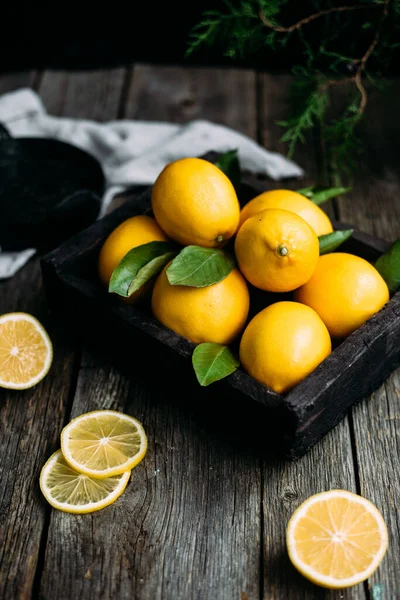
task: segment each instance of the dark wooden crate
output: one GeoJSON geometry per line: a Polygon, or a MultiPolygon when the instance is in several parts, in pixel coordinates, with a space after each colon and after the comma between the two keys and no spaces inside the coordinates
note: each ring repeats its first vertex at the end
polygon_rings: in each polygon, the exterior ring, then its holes
{"type": "MultiPolygon", "coordinates": [[[[148,376],[166,376],[166,394],[175,392],[178,386],[187,386],[187,393],[193,402],[201,402],[203,397],[229,398],[234,406],[245,413],[255,401],[263,408],[255,414],[267,443],[273,434],[273,447],[289,459],[299,458],[340,421],[350,407],[374,391],[400,363],[400,292],[396,293],[382,310],[335,348],[317,369],[285,396],[280,396],[248,375],[240,368],[230,376],[206,388],[200,388],[194,376],[191,361],[194,344],[163,326],[152,316],[148,306],[130,306],[114,295],[109,295],[97,278],[97,259],[102,244],[111,231],[128,217],[151,212],[150,203],[151,187],[133,197],[120,208],[98,221],[45,256],[41,262],[43,278],[50,306],[65,318],[90,326],[99,346],[103,339],[104,351],[123,346],[135,355],[131,368],[142,370],[146,364],[151,366],[148,376]],[[171,378],[173,372],[180,376],[171,378]]],[[[356,230],[351,238],[340,249],[373,261],[389,247],[388,243],[356,230]]],[[[239,196],[242,204],[262,191],[254,182],[244,180],[239,196]]],[[[350,227],[341,223],[332,223],[336,229],[350,227]]]]}

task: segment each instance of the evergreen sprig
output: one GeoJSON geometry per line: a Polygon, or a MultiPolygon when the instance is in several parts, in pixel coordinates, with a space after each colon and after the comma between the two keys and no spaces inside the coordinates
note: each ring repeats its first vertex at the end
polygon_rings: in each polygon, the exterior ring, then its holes
{"type": "Polygon", "coordinates": [[[364,0],[339,6],[323,0],[314,0],[315,11],[299,20],[287,25],[281,22],[284,9],[290,8],[290,1],[298,5],[297,0],[224,0],[224,10],[211,10],[206,12],[190,34],[187,56],[196,51],[203,45],[217,47],[228,57],[242,59],[266,47],[278,53],[280,48],[288,43],[292,36],[298,36],[303,48],[303,54],[292,70],[296,80],[292,90],[293,109],[288,119],[278,122],[285,129],[281,140],[288,143],[288,155],[292,155],[299,143],[305,143],[308,135],[313,128],[318,127],[323,136],[327,153],[328,166],[336,181],[349,173],[360,145],[357,136],[357,128],[365,112],[368,102],[366,83],[382,88],[383,80],[382,73],[388,65],[393,51],[400,46],[400,0],[364,0]],[[349,99],[340,114],[333,116],[327,115],[333,90],[340,86],[346,87],[349,99]],[[319,37],[311,41],[306,31],[318,22],[319,37]],[[346,52],[339,51],[337,42],[339,38],[346,38],[346,52]],[[366,42],[364,52],[359,56],[359,37],[366,42]]]}

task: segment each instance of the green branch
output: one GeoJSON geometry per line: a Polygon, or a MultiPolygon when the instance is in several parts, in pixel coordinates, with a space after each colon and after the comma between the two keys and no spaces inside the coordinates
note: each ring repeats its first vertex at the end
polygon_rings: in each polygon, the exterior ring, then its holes
{"type": "MultiPolygon", "coordinates": [[[[293,107],[290,116],[279,123],[285,130],[281,139],[288,144],[288,153],[291,157],[299,143],[306,143],[308,133],[316,127],[321,128],[329,159],[329,166],[334,171],[345,173],[359,149],[357,138],[357,127],[367,107],[367,92],[363,79],[373,80],[366,67],[372,59],[375,73],[387,65],[399,44],[400,34],[400,0],[371,0],[348,5],[327,8],[323,0],[314,0],[315,12],[288,26],[281,25],[282,10],[290,1],[298,5],[297,0],[225,0],[223,10],[208,11],[190,34],[187,57],[203,45],[222,48],[225,55],[233,58],[249,56],[264,48],[276,53],[297,34],[304,52],[292,69],[297,83],[291,94],[293,107]],[[351,98],[340,114],[328,118],[327,114],[333,88],[346,85],[358,92],[358,98],[351,98]],[[318,20],[323,21],[319,39],[310,40],[307,34],[309,24],[318,20]],[[359,40],[370,36],[370,42],[359,57],[359,40]],[[340,35],[346,44],[346,56],[338,51],[340,35]],[[324,73],[321,70],[321,57],[325,59],[324,73]]],[[[382,87],[382,81],[372,82],[382,87]]]]}

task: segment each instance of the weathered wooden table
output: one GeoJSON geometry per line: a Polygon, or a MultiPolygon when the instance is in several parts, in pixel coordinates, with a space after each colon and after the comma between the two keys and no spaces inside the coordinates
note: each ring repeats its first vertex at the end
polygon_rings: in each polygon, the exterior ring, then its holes
{"type": "MultiPolygon", "coordinates": [[[[5,599],[88,600],[248,600],[333,598],[387,600],[400,596],[400,486],[399,482],[400,414],[400,369],[372,396],[354,408],[348,416],[301,460],[290,464],[270,455],[252,432],[252,406],[231,407],[225,398],[223,416],[214,415],[214,406],[193,407],[189,397],[165,401],[165,383],[134,372],[134,340],[132,340],[132,371],[130,375],[90,351],[83,331],[68,331],[48,309],[38,259],[34,259],[10,281],[0,283],[0,313],[23,310],[36,315],[47,327],[56,349],[52,370],[42,383],[27,392],[0,391],[0,596],[5,599]],[[61,428],[72,416],[105,406],[131,413],[143,422],[149,437],[149,453],[137,468],[125,493],[113,506],[92,515],[74,516],[51,510],[40,494],[38,483],[39,470],[51,452],[58,448],[61,428]],[[291,513],[309,494],[340,487],[365,495],[382,510],[390,532],[390,548],[380,568],[366,584],[334,593],[311,585],[292,568],[285,550],[285,527],[291,513]]],[[[247,70],[184,68],[138,65],[104,71],[20,73],[0,76],[0,94],[27,85],[39,91],[50,114],[105,120],[123,118],[180,122],[202,117],[228,125],[256,139],[270,149],[284,152],[276,120],[283,119],[290,76],[262,74],[247,70]]],[[[336,217],[389,240],[400,238],[400,125],[398,97],[400,82],[395,81],[388,94],[372,96],[362,135],[364,150],[353,191],[328,208],[336,217]]],[[[294,157],[308,172],[302,185],[314,181],[324,156],[316,139],[314,152],[307,146],[294,157]]],[[[284,186],[300,187],[298,180],[284,186]]]]}

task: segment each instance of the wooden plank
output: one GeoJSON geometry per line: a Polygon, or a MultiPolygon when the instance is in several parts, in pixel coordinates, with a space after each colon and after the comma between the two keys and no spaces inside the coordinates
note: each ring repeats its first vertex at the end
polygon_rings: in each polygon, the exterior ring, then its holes
{"type": "MultiPolygon", "coordinates": [[[[285,531],[288,520],[296,507],[310,495],[326,490],[338,488],[356,491],[356,485],[348,418],[345,418],[325,437],[301,459],[293,463],[263,459],[263,558],[264,562],[263,585],[263,599],[268,600],[282,600],[290,598],[313,600],[319,598],[338,598],[337,592],[330,592],[314,586],[297,573],[290,563],[285,546],[285,531]]],[[[269,149],[286,153],[286,147],[280,141],[282,132],[275,122],[285,118],[288,94],[291,81],[289,76],[273,76],[263,75],[260,82],[262,100],[261,105],[261,140],[269,149]]],[[[299,148],[294,158],[306,171],[306,181],[314,181],[317,176],[317,160],[310,147],[299,148]]],[[[366,597],[362,586],[341,591],[340,598],[359,600],[366,597]]],[[[302,187],[304,182],[296,182],[296,187],[302,187]]]]}
{"type": "Polygon", "coordinates": [[[33,71],[21,71],[16,73],[2,74],[0,76],[0,94],[3,94],[17,90],[24,87],[32,87],[38,75],[33,71]]]}
{"type": "Polygon", "coordinates": [[[382,589],[381,597],[394,598],[398,597],[400,590],[399,574],[400,570],[400,517],[398,508],[400,504],[399,467],[400,430],[399,426],[400,420],[399,404],[400,392],[400,369],[398,369],[373,396],[353,409],[355,445],[357,455],[361,494],[373,502],[382,513],[389,530],[389,548],[386,556],[378,569],[369,581],[370,589],[382,589]]]}
{"type": "MultiPolygon", "coordinates": [[[[259,478],[253,472],[254,457],[248,452],[234,452],[224,436],[188,405],[186,398],[176,396],[166,407],[159,384],[121,375],[120,369],[99,366],[81,370],[72,416],[98,408],[111,407],[134,415],[143,422],[149,438],[149,450],[143,462],[133,472],[131,481],[123,496],[111,507],[92,516],[74,517],[58,513],[53,514],[42,590],[43,596],[56,599],[74,597],[79,594],[86,598],[188,599],[240,597],[242,589],[250,598],[258,597],[258,580],[251,567],[258,569],[259,530],[254,531],[254,503],[259,501],[259,478]],[[55,578],[52,567],[55,563],[61,566],[55,578]]],[[[212,409],[205,403],[205,410],[212,409]]]]}
{"type": "Polygon", "coordinates": [[[68,405],[74,369],[73,339],[49,316],[42,286],[38,260],[34,259],[8,282],[1,285],[1,313],[23,311],[34,315],[44,324],[52,340],[54,348],[53,366],[47,377],[39,384],[30,390],[19,392],[0,390],[0,487],[1,491],[0,510],[2,517],[0,527],[0,597],[27,599],[31,597],[41,540],[45,527],[47,507],[41,496],[38,485],[38,479],[41,467],[52,449],[59,444],[58,435],[68,405]]]}
{"type": "MultiPolygon", "coordinates": [[[[369,581],[370,588],[382,597],[395,598],[400,592],[399,574],[400,570],[400,519],[398,509],[400,502],[399,463],[399,433],[398,429],[400,386],[400,368],[372,396],[353,409],[355,447],[357,456],[360,493],[370,499],[382,511],[389,529],[390,543],[389,551],[381,566],[369,581]]],[[[386,92],[370,91],[367,111],[360,130],[362,152],[354,179],[352,192],[341,199],[339,203],[340,217],[350,223],[354,223],[364,231],[378,235],[389,241],[400,238],[400,206],[398,200],[400,192],[400,134],[399,105],[395,100],[400,92],[400,80],[394,80],[386,92]]],[[[336,101],[338,106],[340,102],[340,96],[336,101]]]]}
{"type": "MultiPolygon", "coordinates": [[[[260,570],[260,485],[259,454],[250,443],[251,436],[240,433],[247,418],[229,398],[221,398],[222,416],[215,415],[215,400],[203,393],[203,403],[196,401],[190,388],[186,394],[178,394],[164,372],[158,369],[151,379],[144,377],[131,361],[127,368],[103,365],[88,357],[84,363],[92,366],[81,370],[72,414],[78,414],[97,406],[112,406],[136,416],[142,420],[149,437],[149,452],[135,472],[127,490],[115,505],[99,513],[80,518],[54,512],[52,515],[42,587],[42,596],[56,600],[84,595],[85,599],[120,599],[130,597],[140,600],[193,600],[245,598],[259,598],[260,570]],[[54,576],[54,564],[59,568],[54,576]]],[[[159,92],[171,72],[168,68],[151,68],[148,74],[144,65],[140,70],[140,95],[146,98],[146,104],[136,102],[136,71],[124,115],[136,118],[184,120],[178,109],[182,96],[181,86],[176,83],[161,100],[169,108],[161,109],[159,92]]],[[[211,71],[209,75],[215,85],[195,90],[194,100],[198,117],[235,124],[235,115],[227,118],[227,108],[245,87],[241,72],[229,75],[229,90],[226,84],[224,71],[211,71]],[[215,94],[219,98],[217,103],[211,101],[215,94]]],[[[255,87],[248,86],[249,99],[241,103],[242,125],[249,135],[255,136],[255,87]]],[[[194,77],[191,70],[182,69],[179,78],[175,70],[175,81],[187,87],[194,77]]],[[[132,356],[140,357],[132,339],[132,356]]],[[[243,73],[244,80],[248,83],[249,73],[243,73]]],[[[209,80],[205,72],[203,83],[209,80]]]]}
{"type": "MultiPolygon", "coordinates": [[[[116,118],[118,111],[125,71],[121,68],[103,73],[99,72],[73,73],[45,72],[41,80],[39,91],[45,105],[50,113],[62,116],[70,116],[102,120],[116,118]]],[[[70,362],[79,361],[68,370],[68,363],[64,366],[65,360],[55,361],[53,382],[54,388],[51,396],[53,404],[60,401],[58,388],[70,385],[70,393],[74,393],[80,357],[80,345],[75,342],[71,356],[70,362]]],[[[61,411],[58,406],[50,408],[48,414],[56,416],[52,419],[48,419],[51,424],[51,436],[46,429],[46,444],[37,462],[38,471],[48,456],[59,447],[59,437],[66,413],[70,411],[72,400],[72,395],[61,411]]],[[[46,509],[49,518],[43,534],[44,543],[48,532],[49,519],[52,526],[51,509],[43,500],[40,493],[36,489],[36,501],[42,509],[46,509]]],[[[39,591],[41,574],[44,558],[44,546],[42,546],[43,554],[40,558],[36,578],[34,594],[39,591]]],[[[48,571],[52,578],[59,575],[49,566],[48,571]]],[[[36,280],[40,282],[40,273],[36,271],[36,280]]],[[[52,323],[57,324],[58,320],[53,314],[52,323]]],[[[43,427],[43,418],[37,421],[43,427]]],[[[50,534],[49,541],[51,548],[52,538],[50,534]]],[[[69,338],[64,331],[64,339],[69,338]]],[[[46,593],[45,598],[52,598],[46,593]]],[[[22,286],[19,293],[23,293],[22,286]]],[[[58,536],[59,532],[54,533],[58,536]]]]}
{"type": "Polygon", "coordinates": [[[58,71],[46,71],[40,84],[40,92],[49,113],[57,116],[92,119],[98,121],[105,121],[115,119],[118,113],[124,81],[127,69],[121,68],[116,69],[74,72],[58,71]]]}
{"type": "Polygon", "coordinates": [[[139,64],[134,67],[134,75],[128,95],[124,114],[125,118],[139,118],[143,120],[155,120],[182,123],[197,119],[206,119],[232,127],[251,137],[256,137],[256,76],[253,71],[233,69],[182,68],[169,66],[161,67],[139,64]]]}
{"type": "MultiPolygon", "coordinates": [[[[31,389],[23,392],[0,390],[0,597],[25,600],[31,597],[45,523],[47,507],[40,496],[38,478],[41,466],[48,455],[49,448],[56,443],[57,434],[69,399],[70,384],[73,370],[73,352],[71,348],[73,341],[49,316],[43,291],[38,259],[33,259],[10,280],[0,282],[0,313],[23,311],[34,315],[46,326],[54,346],[54,361],[50,372],[43,382],[31,389]]],[[[6,93],[32,84],[36,78],[35,72],[4,75],[0,79],[0,93],[6,93]]]]}

